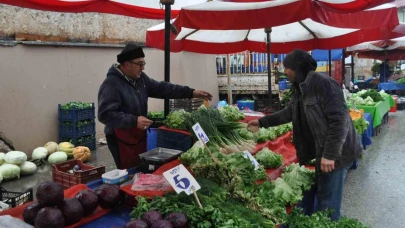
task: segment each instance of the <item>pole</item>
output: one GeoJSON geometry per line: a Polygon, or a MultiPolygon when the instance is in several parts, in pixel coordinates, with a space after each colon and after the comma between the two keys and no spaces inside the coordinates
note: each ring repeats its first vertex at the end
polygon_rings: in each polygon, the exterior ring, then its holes
{"type": "Polygon", "coordinates": [[[345,56],[344,58],[345,54],[345,49],[342,49],[342,84],[345,84],[345,56]]]}
{"type": "Polygon", "coordinates": [[[351,59],[351,80],[354,84],[354,59],[352,54],[351,59]]]}
{"type": "MultiPolygon", "coordinates": [[[[160,3],[164,5],[165,7],[165,39],[164,68],[164,81],[169,82],[170,82],[170,31],[171,23],[170,25],[171,11],[171,5],[174,4],[174,0],[160,0],[160,3]]],[[[164,101],[164,112],[165,118],[169,113],[169,99],[165,98],[164,101]]]]}
{"type": "Polygon", "coordinates": [[[329,76],[332,77],[332,62],[331,51],[329,48],[328,53],[329,64],[328,62],[329,66],[329,76]]]}
{"type": "Polygon", "coordinates": [[[270,35],[272,31],[272,29],[270,28],[266,28],[265,30],[266,34],[267,46],[267,60],[268,78],[268,93],[269,101],[268,105],[270,109],[271,108],[272,102],[272,95],[271,78],[271,39],[270,35]]]}
{"type": "Polygon", "coordinates": [[[228,91],[228,103],[229,105],[233,105],[232,94],[231,75],[230,77],[230,64],[229,60],[230,62],[229,54],[227,54],[226,64],[227,70],[226,69],[227,75],[228,91]]]}

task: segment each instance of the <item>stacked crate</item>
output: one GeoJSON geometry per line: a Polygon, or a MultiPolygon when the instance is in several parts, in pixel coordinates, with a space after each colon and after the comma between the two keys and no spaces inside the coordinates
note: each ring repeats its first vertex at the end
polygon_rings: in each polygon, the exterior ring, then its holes
{"type": "Polygon", "coordinates": [[[58,105],[59,127],[59,142],[70,142],[77,146],[83,146],[87,147],[91,150],[96,150],[96,145],[95,114],[95,110],[94,103],[92,103],[90,108],[79,108],[63,109],[61,104],[58,105]]]}
{"type": "Polygon", "coordinates": [[[173,99],[169,100],[169,110],[170,112],[183,109],[188,112],[191,112],[197,110],[200,106],[204,104],[204,100],[202,99],[197,98],[194,98],[190,99],[173,99]]]}

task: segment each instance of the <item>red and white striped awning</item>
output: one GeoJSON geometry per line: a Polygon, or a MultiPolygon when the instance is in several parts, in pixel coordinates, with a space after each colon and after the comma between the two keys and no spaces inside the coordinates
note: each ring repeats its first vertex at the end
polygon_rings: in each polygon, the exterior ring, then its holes
{"type": "Polygon", "coordinates": [[[378,6],[383,4],[386,3],[392,2],[392,0],[315,0],[316,3],[324,8],[334,12],[343,13],[351,13],[360,11],[378,6]]]}
{"type": "MultiPolygon", "coordinates": [[[[368,41],[380,39],[400,37],[405,35],[405,25],[399,25],[400,29],[391,30],[378,28],[370,29],[360,29],[340,28],[331,26],[316,22],[311,19],[306,19],[301,21],[279,26],[272,27],[271,38],[271,53],[287,53],[297,48],[305,50],[324,49],[333,49],[342,48],[368,41]]],[[[208,54],[224,54],[240,52],[246,50],[265,53],[267,51],[266,40],[266,34],[264,29],[238,30],[201,30],[195,29],[183,28],[178,35],[171,34],[171,51],[176,52],[185,51],[208,54]]],[[[164,23],[147,29],[146,42],[147,46],[164,50],[164,23]]]]}
{"type": "MultiPolygon", "coordinates": [[[[366,58],[384,60],[387,58],[391,60],[405,60],[405,36],[392,39],[379,40],[368,42],[366,42],[346,48],[346,54],[357,54],[359,58],[366,58]]],[[[400,26],[405,27],[405,24],[401,24],[400,26]]]]}
{"type": "MultiPolygon", "coordinates": [[[[149,19],[164,19],[165,11],[159,0],[0,0],[0,4],[5,4],[39,10],[74,13],[104,13],[121,15],[149,19]]],[[[178,14],[180,9],[185,6],[206,2],[208,0],[176,0],[174,5],[170,6],[172,10],[171,15],[174,19],[178,14]]]]}
{"type": "MultiPolygon", "coordinates": [[[[278,0],[276,1],[252,2],[231,2],[215,1],[192,5],[183,7],[178,16],[178,26],[188,28],[199,29],[222,30],[256,29],[284,25],[307,19],[332,26],[343,28],[366,28],[389,27],[393,28],[399,23],[398,19],[396,6],[392,4],[386,4],[359,12],[353,13],[337,13],[323,7],[321,3],[326,3],[327,0],[315,2],[311,0],[278,0]]],[[[337,6],[337,0],[332,3],[328,3],[337,6]]],[[[345,1],[349,0],[341,0],[340,2],[345,1]]]]}

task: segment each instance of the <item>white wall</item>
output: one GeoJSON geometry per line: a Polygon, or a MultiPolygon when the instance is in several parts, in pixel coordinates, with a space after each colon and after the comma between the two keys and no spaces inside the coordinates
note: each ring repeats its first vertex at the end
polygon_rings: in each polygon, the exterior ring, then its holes
{"type": "MultiPolygon", "coordinates": [[[[107,70],[116,60],[116,55],[120,52],[120,48],[70,47],[62,47],[17,45],[13,47],[0,46],[0,130],[12,141],[17,149],[30,154],[33,149],[44,144],[49,141],[58,141],[58,134],[57,105],[72,101],[97,102],[97,95],[99,87],[106,76],[107,70]]],[[[218,102],[218,88],[215,64],[215,57],[211,55],[202,55],[190,53],[171,54],[171,82],[190,86],[199,89],[209,90],[214,96],[214,103],[218,102]]],[[[151,77],[157,80],[164,80],[164,53],[158,50],[150,49],[145,49],[147,66],[145,72],[151,77]]],[[[149,110],[163,110],[163,100],[150,99],[149,104],[149,110]]],[[[103,125],[96,121],[97,137],[103,137],[103,125]]]]}

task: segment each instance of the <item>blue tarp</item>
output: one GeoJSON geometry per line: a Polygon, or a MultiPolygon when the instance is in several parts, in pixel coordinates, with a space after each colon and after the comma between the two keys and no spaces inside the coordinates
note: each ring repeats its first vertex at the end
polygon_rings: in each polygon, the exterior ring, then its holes
{"type": "MultiPolygon", "coordinates": [[[[312,51],[312,57],[317,61],[329,61],[329,59],[328,50],[322,50],[318,49],[312,51]]],[[[342,49],[332,49],[331,52],[332,61],[339,60],[343,59],[342,58],[342,49]]]]}

